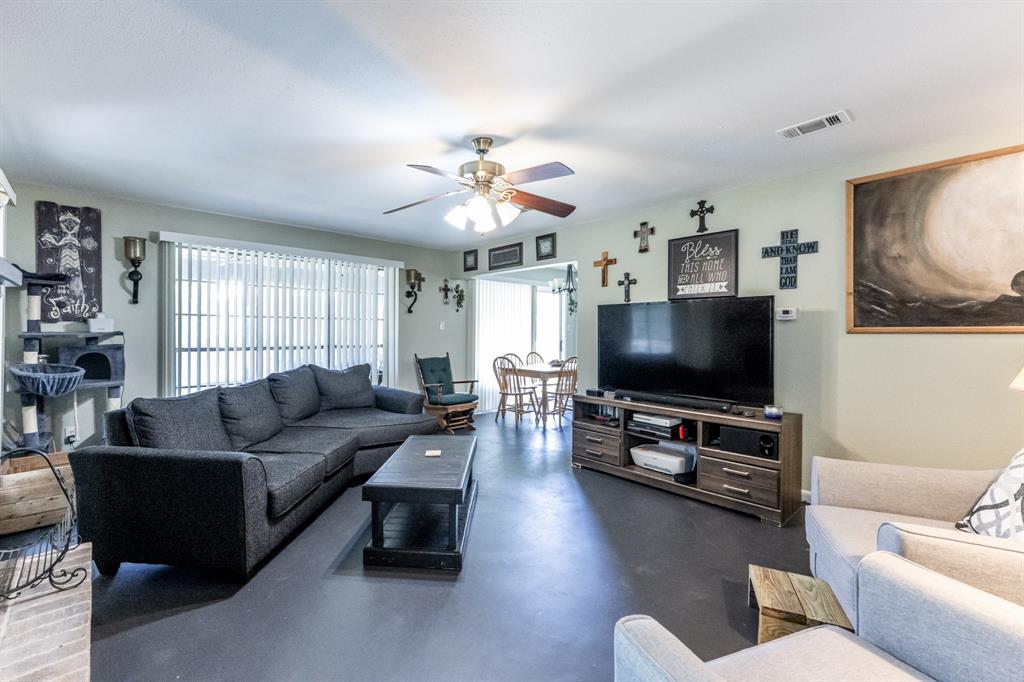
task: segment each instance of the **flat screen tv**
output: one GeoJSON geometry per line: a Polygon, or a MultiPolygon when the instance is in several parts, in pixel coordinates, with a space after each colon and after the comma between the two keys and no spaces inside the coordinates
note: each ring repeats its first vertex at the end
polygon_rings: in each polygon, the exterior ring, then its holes
{"type": "Polygon", "coordinates": [[[722,402],[756,405],[773,404],[773,332],[774,300],[771,296],[683,300],[673,302],[602,305],[598,307],[598,336],[599,384],[602,389],[633,397],[697,398],[722,402]]]}

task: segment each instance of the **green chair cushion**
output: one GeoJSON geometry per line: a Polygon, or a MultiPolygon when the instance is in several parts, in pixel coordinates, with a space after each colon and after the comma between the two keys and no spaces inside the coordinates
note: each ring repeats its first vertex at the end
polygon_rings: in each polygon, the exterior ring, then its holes
{"type": "Polygon", "coordinates": [[[432,399],[430,403],[441,405],[456,405],[475,402],[478,400],[478,396],[471,393],[450,393],[442,396],[439,402],[432,399]]]}
{"type": "MultiPolygon", "coordinates": [[[[442,384],[442,393],[446,395],[454,393],[453,376],[449,357],[435,357],[419,358],[419,363],[424,385],[442,384]]],[[[435,402],[436,387],[428,389],[432,402],[435,402]]]]}

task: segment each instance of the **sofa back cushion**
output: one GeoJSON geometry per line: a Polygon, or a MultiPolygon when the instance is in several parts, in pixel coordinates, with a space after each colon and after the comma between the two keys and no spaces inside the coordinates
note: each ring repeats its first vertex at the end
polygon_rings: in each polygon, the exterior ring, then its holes
{"type": "Polygon", "coordinates": [[[219,400],[220,415],[225,429],[236,450],[241,450],[255,443],[261,442],[274,436],[284,427],[283,421],[267,380],[261,380],[233,387],[224,387],[220,389],[219,400]]]}
{"type": "Polygon", "coordinates": [[[309,417],[320,411],[320,394],[317,382],[312,371],[309,366],[304,366],[285,372],[272,374],[267,377],[273,396],[277,404],[281,416],[285,423],[289,423],[309,417]]]}
{"type": "Polygon", "coordinates": [[[319,389],[321,410],[348,408],[371,407],[376,403],[370,378],[370,364],[360,364],[344,370],[332,370],[314,365],[310,366],[313,372],[319,389]]]}
{"type": "Polygon", "coordinates": [[[185,396],[168,398],[137,398],[130,403],[127,409],[129,427],[134,444],[141,447],[187,450],[231,451],[235,449],[222,423],[219,405],[219,388],[213,388],[185,396]]]}

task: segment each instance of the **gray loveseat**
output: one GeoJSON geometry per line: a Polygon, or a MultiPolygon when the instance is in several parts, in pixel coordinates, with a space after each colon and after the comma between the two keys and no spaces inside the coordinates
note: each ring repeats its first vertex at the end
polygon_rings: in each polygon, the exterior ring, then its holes
{"type": "Polygon", "coordinates": [[[93,557],[101,573],[114,575],[123,561],[221,569],[248,576],[273,549],[347,487],[352,477],[376,471],[409,435],[437,433],[436,419],[422,412],[422,395],[370,384],[369,364],[338,371],[310,365],[241,386],[213,388],[182,397],[135,400],[125,408],[104,415],[104,445],[80,448],[69,455],[76,483],[80,536],[93,544],[93,557]]]}

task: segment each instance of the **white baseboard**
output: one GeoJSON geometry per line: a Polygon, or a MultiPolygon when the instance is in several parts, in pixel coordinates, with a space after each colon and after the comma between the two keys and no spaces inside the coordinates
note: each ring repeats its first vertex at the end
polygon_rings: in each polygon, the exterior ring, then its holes
{"type": "Polygon", "coordinates": [[[807,504],[810,504],[811,498],[811,494],[809,490],[805,489],[801,489],[801,501],[807,504]]]}

